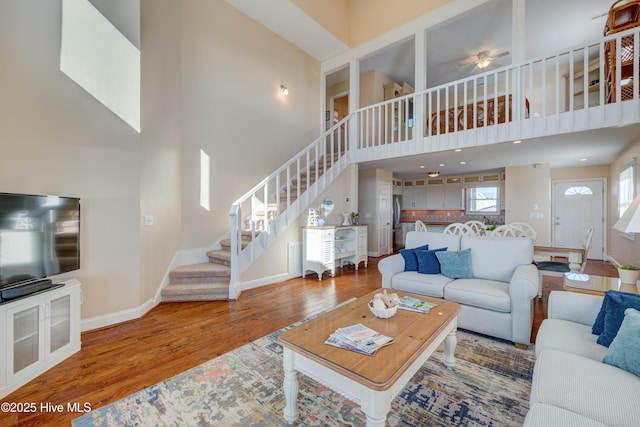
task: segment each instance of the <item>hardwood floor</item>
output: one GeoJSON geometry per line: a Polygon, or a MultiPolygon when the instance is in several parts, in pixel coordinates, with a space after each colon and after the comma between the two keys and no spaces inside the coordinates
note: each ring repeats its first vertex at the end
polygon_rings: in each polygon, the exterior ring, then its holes
{"type": "MultiPolygon", "coordinates": [[[[0,412],[0,427],[68,425],[83,413],[67,412],[67,404],[89,405],[94,409],[111,403],[295,322],[330,308],[353,297],[357,297],[380,287],[380,275],[377,269],[378,259],[370,258],[368,267],[338,269],[335,279],[325,275],[323,281],[318,281],[313,273],[305,279],[298,278],[272,285],[243,292],[238,301],[174,303],[160,304],[140,319],[99,330],[82,333],[82,350],[0,401],[7,402],[35,403],[37,410],[33,413],[12,413],[0,412]],[[62,413],[41,410],[41,405],[47,404],[64,406],[62,413]]],[[[549,291],[561,288],[561,279],[545,277],[542,300],[537,298],[534,303],[535,313],[532,340],[546,314],[546,302],[549,291]]],[[[617,277],[617,270],[609,263],[589,260],[586,273],[617,277]]]]}

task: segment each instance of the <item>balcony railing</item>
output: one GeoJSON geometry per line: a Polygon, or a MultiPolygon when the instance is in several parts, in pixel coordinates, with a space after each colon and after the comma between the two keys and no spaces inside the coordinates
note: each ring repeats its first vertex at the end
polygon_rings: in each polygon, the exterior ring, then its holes
{"type": "Polygon", "coordinates": [[[231,208],[231,299],[237,295],[240,275],[279,235],[281,231],[294,222],[349,164],[466,146],[473,146],[640,122],[638,86],[639,66],[639,27],[555,54],[486,72],[392,100],[365,107],[349,115],[235,202],[231,208]]]}
{"type": "Polygon", "coordinates": [[[566,51],[489,71],[402,97],[365,107],[357,111],[358,137],[351,142],[357,142],[351,161],[356,162],[448,149],[453,147],[492,143],[613,126],[618,126],[638,122],[638,103],[624,103],[638,100],[638,60],[639,28],[635,28],[566,51]]]}

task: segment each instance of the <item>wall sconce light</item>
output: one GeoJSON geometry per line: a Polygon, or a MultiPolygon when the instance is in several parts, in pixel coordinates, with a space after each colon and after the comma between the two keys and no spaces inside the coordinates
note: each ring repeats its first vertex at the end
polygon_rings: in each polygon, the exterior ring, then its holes
{"type": "Polygon", "coordinates": [[[283,95],[288,96],[289,92],[287,86],[285,84],[281,84],[283,85],[280,85],[280,89],[283,95]]]}
{"type": "Polygon", "coordinates": [[[430,177],[438,177],[440,175],[439,171],[435,171],[431,172],[428,172],[427,176],[428,175],[430,177]]]}

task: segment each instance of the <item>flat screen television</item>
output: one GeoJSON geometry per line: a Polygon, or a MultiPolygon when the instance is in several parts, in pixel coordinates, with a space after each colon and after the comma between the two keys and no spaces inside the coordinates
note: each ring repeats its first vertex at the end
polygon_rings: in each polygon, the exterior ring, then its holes
{"type": "Polygon", "coordinates": [[[0,289],[26,284],[80,268],[80,198],[41,195],[35,195],[0,193],[0,289]]]}

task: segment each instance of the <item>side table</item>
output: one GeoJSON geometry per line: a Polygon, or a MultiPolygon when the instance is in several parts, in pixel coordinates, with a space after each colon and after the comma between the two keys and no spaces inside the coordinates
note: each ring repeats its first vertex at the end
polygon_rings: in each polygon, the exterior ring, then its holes
{"type": "Polygon", "coordinates": [[[563,287],[566,291],[586,293],[590,294],[603,295],[605,291],[614,290],[636,294],[640,293],[637,285],[621,283],[620,278],[607,277],[569,272],[571,273],[565,273],[563,281],[563,287]]]}

